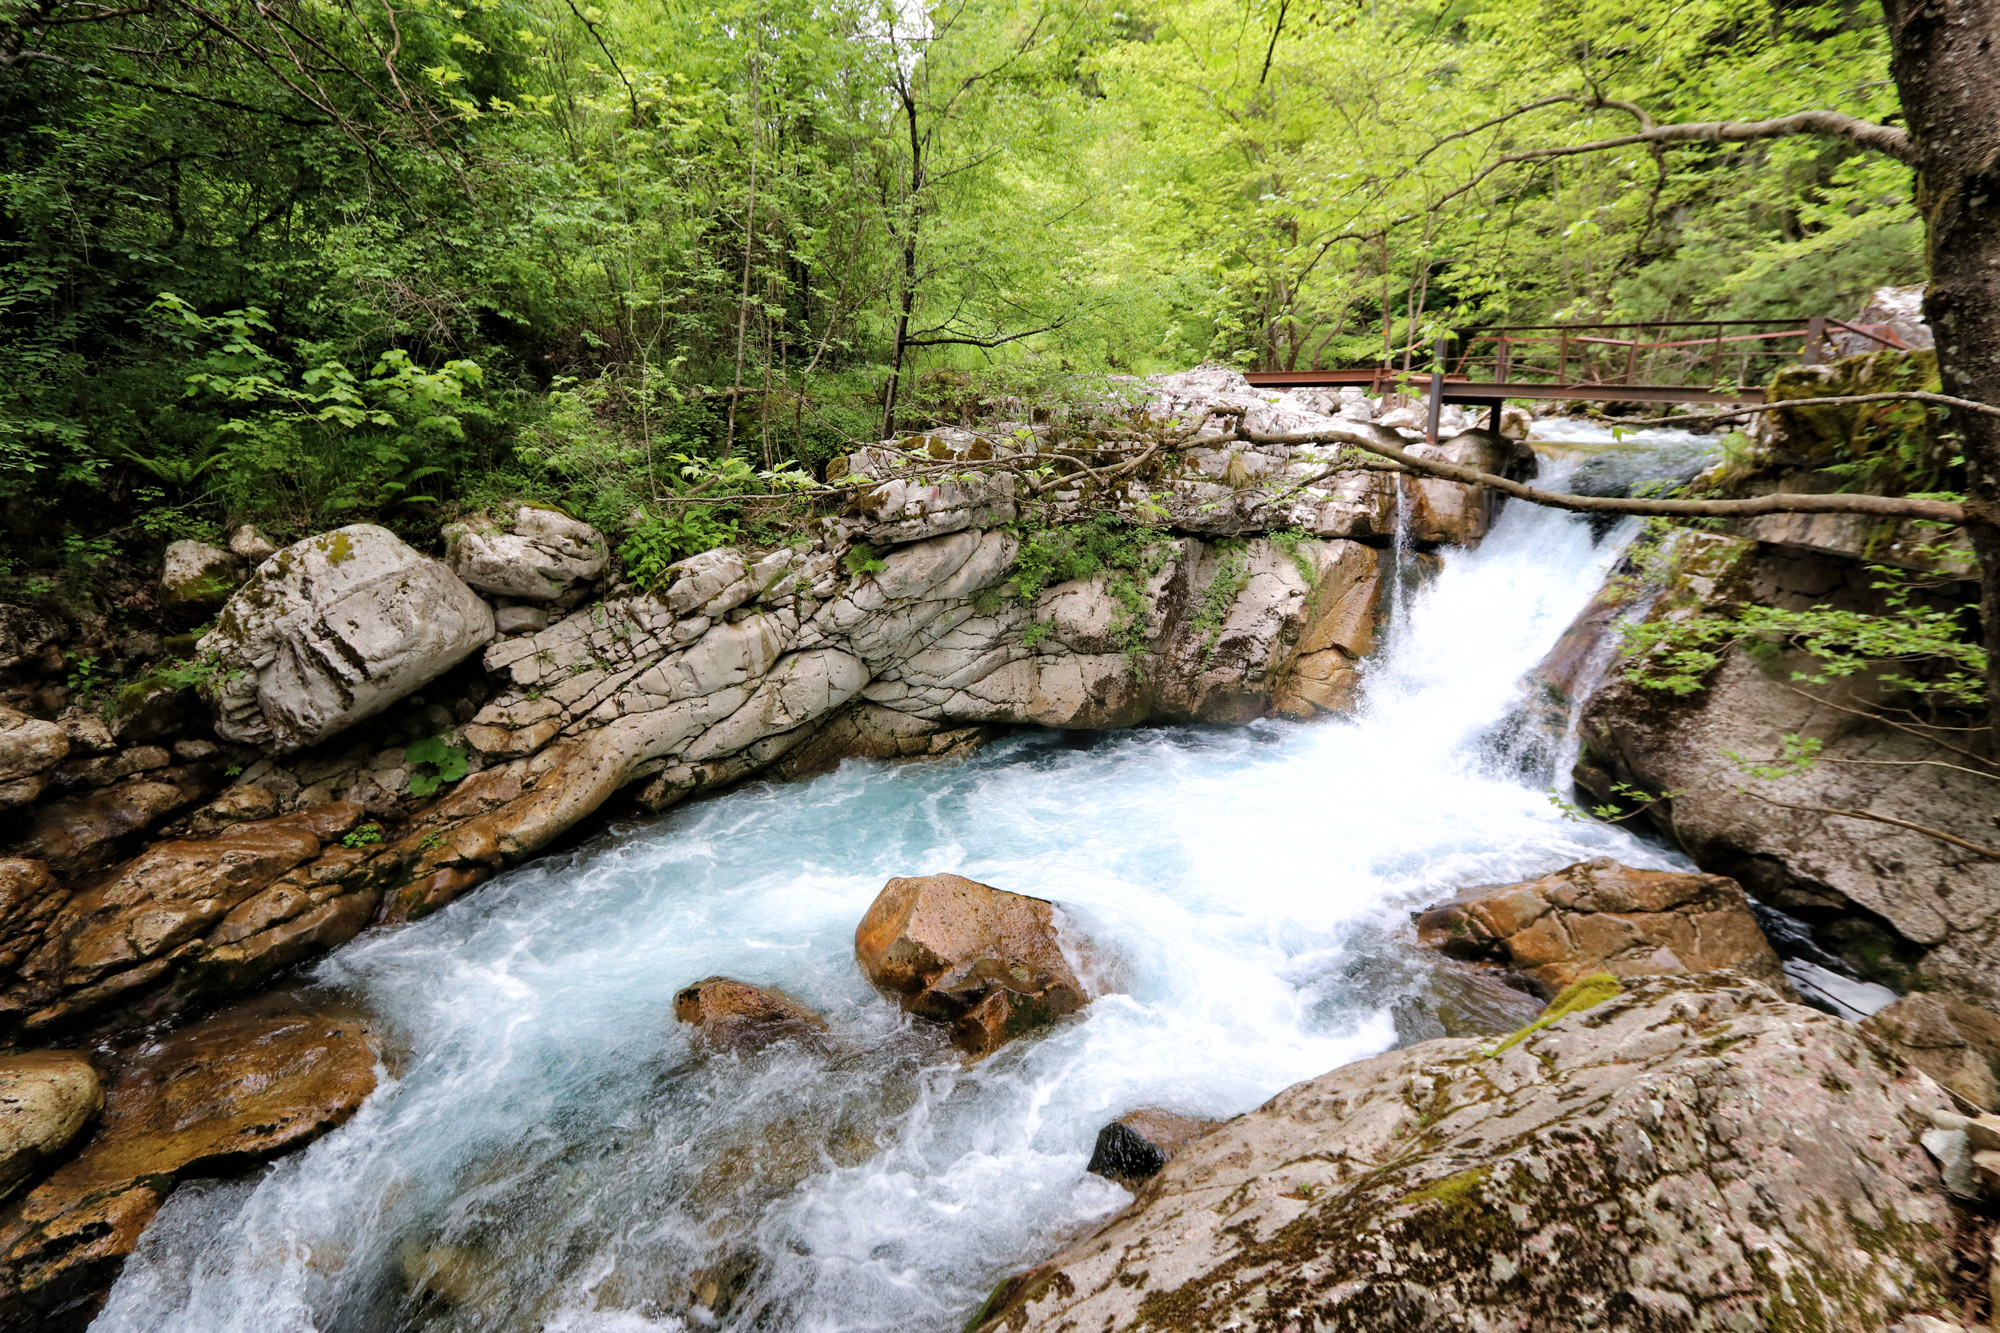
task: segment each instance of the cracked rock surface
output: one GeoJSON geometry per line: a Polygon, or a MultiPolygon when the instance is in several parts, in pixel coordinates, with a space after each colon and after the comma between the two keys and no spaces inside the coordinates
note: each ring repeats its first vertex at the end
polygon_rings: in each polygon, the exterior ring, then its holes
{"type": "Polygon", "coordinates": [[[1851,1024],[1789,1002],[1759,983],[1725,972],[1694,979],[1646,979],[1489,1057],[1485,1041],[1442,1039],[1391,1052],[1297,1085],[1178,1152],[1124,1215],[997,1290],[979,1326],[986,1330],[1271,1330],[1596,1329],[1600,1330],[1877,1329],[1942,1303],[1952,1218],[1939,1173],[1918,1142],[1946,1096],[1851,1024]]]}

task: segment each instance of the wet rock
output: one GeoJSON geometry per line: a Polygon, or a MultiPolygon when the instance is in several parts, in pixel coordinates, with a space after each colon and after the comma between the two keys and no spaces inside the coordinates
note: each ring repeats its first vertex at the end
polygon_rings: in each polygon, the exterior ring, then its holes
{"type": "Polygon", "coordinates": [[[2000,1017],[1954,996],[1914,991],[1866,1018],[1862,1025],[1885,1041],[1904,1059],[1977,1106],[1991,1110],[2000,1109],[2000,1017]]]}
{"type": "Polygon", "coordinates": [[[1459,959],[1497,961],[1531,979],[1549,997],[1589,975],[1606,972],[1618,977],[1684,974],[1733,969],[1785,991],[1781,964],[1759,927],[1739,884],[1722,876],[1632,869],[1606,857],[1566,867],[1540,880],[1499,888],[1476,888],[1422,913],[1417,921],[1420,942],[1459,959]]]}
{"type": "Polygon", "coordinates": [[[749,1050],[780,1039],[801,1037],[826,1030],[825,1020],[780,992],[720,976],[712,976],[680,990],[673,999],[676,1020],[694,1026],[702,1042],[723,1049],[749,1050]]]}
{"type": "Polygon", "coordinates": [[[37,719],[0,704],[0,784],[11,784],[43,774],[54,768],[66,758],[71,748],[70,738],[57,723],[37,719]]]}
{"type": "Polygon", "coordinates": [[[1085,988],[1063,953],[1058,939],[1054,904],[947,874],[890,880],[856,930],[856,954],[865,976],[879,989],[898,997],[906,1011],[951,1025],[953,1043],[979,1059],[1007,1041],[1082,1008],[1089,1002],[1085,988]]]}
{"type": "Polygon", "coordinates": [[[163,605],[172,610],[203,611],[222,606],[245,577],[245,561],[235,553],[194,540],[178,540],[167,547],[160,585],[163,605]]]}
{"type": "Polygon", "coordinates": [[[109,725],[111,733],[119,744],[132,745],[172,739],[180,733],[186,722],[191,695],[189,690],[156,676],[146,676],[120,690],[113,702],[109,725]]]}
{"type": "MultiPolygon", "coordinates": [[[[1488,488],[1433,478],[1420,478],[1408,482],[1410,534],[1417,542],[1469,546],[1476,545],[1488,530],[1503,497],[1488,488]]],[[[1435,445],[1421,444],[1410,446],[1411,455],[1447,462],[1502,476],[1533,475],[1533,455],[1505,436],[1481,428],[1464,431],[1435,445]]]]}
{"type": "Polygon", "coordinates": [[[1323,1333],[1394,1333],[1447,1328],[1874,1329],[1945,1302],[1955,1216],[1920,1140],[1944,1096],[1925,1076],[1879,1057],[1859,1030],[1727,973],[1694,978],[1647,978],[1494,1054],[1485,1041],[1442,1039],[1394,1051],[1297,1085],[1180,1151],[1123,1215],[1002,1288],[975,1323],[990,1333],[1082,1328],[1285,1329],[1304,1319],[1323,1333]]]}
{"type": "Polygon", "coordinates": [[[1143,1108],[1129,1112],[1104,1126],[1097,1136],[1087,1170],[1133,1190],[1158,1173],[1176,1153],[1216,1127],[1218,1122],[1151,1108],[1143,1108]]]}
{"type": "Polygon", "coordinates": [[[177,969],[197,961],[203,951],[199,938],[241,903],[265,889],[285,873],[315,858],[325,842],[354,826],[362,811],[350,803],[331,803],[268,821],[236,825],[215,839],[159,843],[112,874],[71,895],[42,928],[39,939],[0,998],[0,1018],[32,1028],[46,1026],[170,980],[177,969]]]}
{"type": "Polygon", "coordinates": [[[278,813],[279,803],[277,796],[264,787],[246,783],[227,788],[211,802],[187,817],[188,835],[196,839],[212,837],[232,825],[275,817],[278,813]]]}
{"type": "Polygon", "coordinates": [[[0,1058],[0,1201],[11,1196],[78,1135],[103,1107],[103,1092],[98,1074],[84,1054],[72,1051],[30,1051],[0,1058]]]}
{"type": "Polygon", "coordinates": [[[167,767],[173,758],[165,748],[156,746],[135,746],[109,754],[67,760],[54,771],[51,785],[58,790],[69,790],[99,788],[131,776],[167,767]]]}
{"type": "Polygon", "coordinates": [[[577,586],[602,576],[609,561],[609,547],[603,535],[590,525],[543,507],[523,505],[515,511],[508,531],[491,524],[455,524],[445,530],[448,565],[467,585],[490,595],[539,602],[552,601],[577,586]]]}
{"type": "Polygon", "coordinates": [[[156,776],[130,781],[85,795],[54,800],[33,811],[26,837],[9,849],[11,854],[45,861],[59,876],[71,876],[106,867],[128,851],[131,839],[202,797],[203,787],[197,780],[171,781],[174,769],[156,776]]]}
{"type": "Polygon", "coordinates": [[[385,529],[360,523],[298,542],[268,559],[224,608],[200,649],[216,655],[222,671],[201,688],[222,737],[281,754],[301,749],[376,713],[450,669],[493,637],[492,613],[486,604],[442,565],[419,554],[385,529]]]}
{"type": "Polygon", "coordinates": [[[250,1011],[223,1014],[181,1030],[149,1049],[108,1089],[101,1127],[78,1155],[0,1213],[0,1328],[81,1328],[166,1196],[185,1175],[233,1170],[303,1145],[348,1119],[374,1087],[379,1044],[366,1025],[354,1019],[250,1011]]]}

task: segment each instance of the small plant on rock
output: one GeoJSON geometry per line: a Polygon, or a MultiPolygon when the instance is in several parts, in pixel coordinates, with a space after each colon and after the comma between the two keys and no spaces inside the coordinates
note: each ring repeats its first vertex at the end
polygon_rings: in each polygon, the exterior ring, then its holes
{"type": "Polygon", "coordinates": [[[405,752],[406,761],[412,766],[407,788],[413,796],[424,797],[432,795],[445,785],[461,780],[467,773],[467,749],[450,746],[445,736],[439,735],[415,742],[405,752]]]}

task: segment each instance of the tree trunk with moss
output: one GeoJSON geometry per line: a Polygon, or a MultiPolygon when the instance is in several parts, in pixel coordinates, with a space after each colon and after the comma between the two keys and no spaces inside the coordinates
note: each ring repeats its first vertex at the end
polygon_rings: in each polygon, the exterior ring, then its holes
{"type": "MultiPolygon", "coordinates": [[[[1935,336],[1944,393],[1990,404],[2000,404],[2000,4],[1992,0],[1885,0],[1885,15],[1892,42],[1892,64],[1911,141],[1919,208],[1925,221],[1930,282],[1924,306],[1935,336]]],[[[1966,528],[1982,567],[1982,631],[1989,657],[1988,702],[1992,720],[2000,724],[2000,418],[1953,408],[1950,425],[1962,443],[1970,491],[1966,528]]]]}

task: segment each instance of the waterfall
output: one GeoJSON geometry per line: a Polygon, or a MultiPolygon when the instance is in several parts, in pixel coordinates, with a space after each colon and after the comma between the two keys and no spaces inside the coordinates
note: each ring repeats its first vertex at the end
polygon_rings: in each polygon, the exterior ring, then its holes
{"type": "Polygon", "coordinates": [[[1510,502],[1480,549],[1446,554],[1365,672],[1362,706],[1346,720],[1101,734],[1016,734],[961,764],[850,764],[809,783],[749,786],[516,869],[421,923],[364,935],[319,966],[312,980],[363,1006],[392,1038],[379,1088],[355,1119],[303,1152],[239,1180],[184,1186],[149,1229],[94,1328],[122,1333],[342,1333],[347,1330],[956,1330],[1001,1279],[1130,1201],[1125,1191],[1082,1170],[1098,1127],[1142,1104],[1213,1117],[1245,1112],[1291,1083],[1412,1039],[1515,1027],[1537,1008],[1414,949],[1409,911],[1463,886],[1523,879],[1598,854],[1649,867],[1670,862],[1620,828],[1567,822],[1491,745],[1495,727],[1520,706],[1521,682],[1591,598],[1619,549],[1577,517],[1510,502]],[[852,963],[852,931],[886,878],[948,870],[1057,901],[1099,997],[1082,1014],[971,1067],[867,986],[852,963]],[[740,1056],[702,1056],[671,1016],[674,991],[715,972],[781,987],[827,1016],[829,1041],[740,1056]]]}

